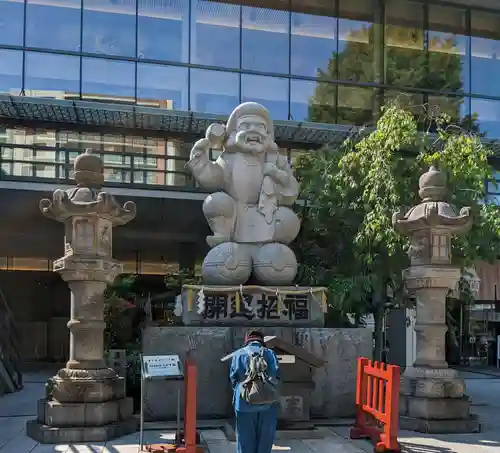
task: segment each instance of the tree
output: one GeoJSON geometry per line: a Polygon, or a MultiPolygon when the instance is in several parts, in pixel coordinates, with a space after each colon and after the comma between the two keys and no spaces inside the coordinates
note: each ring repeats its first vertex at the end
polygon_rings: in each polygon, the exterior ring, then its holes
{"type": "Polygon", "coordinates": [[[471,206],[474,216],[474,226],[466,236],[452,238],[454,264],[463,267],[477,260],[495,259],[500,246],[500,218],[497,207],[485,204],[485,180],[492,180],[492,169],[488,161],[489,151],[482,145],[479,137],[451,124],[448,116],[436,116],[427,108],[425,121],[419,123],[411,111],[394,102],[385,107],[375,129],[369,135],[349,137],[339,150],[327,148],[299,156],[295,165],[306,207],[297,253],[302,266],[300,276],[302,284],[328,286],[329,322],[344,322],[347,313],[355,313],[359,318],[373,310],[372,299],[384,300],[386,287],[391,287],[396,294],[401,287],[401,271],[409,264],[406,254],[408,240],[396,234],[392,227],[392,214],[399,209],[408,208],[418,203],[418,178],[434,162],[448,173],[449,201],[459,207],[471,206]],[[420,124],[426,125],[425,132],[420,132],[420,124]]]}

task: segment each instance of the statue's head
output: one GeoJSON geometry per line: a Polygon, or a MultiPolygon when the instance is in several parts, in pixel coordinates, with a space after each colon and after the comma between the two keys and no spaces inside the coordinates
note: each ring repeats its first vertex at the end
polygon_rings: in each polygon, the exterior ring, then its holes
{"type": "Polygon", "coordinates": [[[239,151],[257,154],[278,148],[274,141],[274,134],[273,123],[266,108],[258,103],[248,102],[240,105],[234,109],[228,120],[226,130],[227,137],[226,150],[231,151],[239,151]]]}

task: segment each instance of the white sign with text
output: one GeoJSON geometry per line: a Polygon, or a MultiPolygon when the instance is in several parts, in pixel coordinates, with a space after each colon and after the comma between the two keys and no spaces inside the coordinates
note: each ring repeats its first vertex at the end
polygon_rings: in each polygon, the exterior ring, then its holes
{"type": "Polygon", "coordinates": [[[178,378],[183,377],[183,372],[182,372],[180,359],[178,355],[157,355],[153,356],[142,356],[142,371],[145,379],[172,378],[178,378]]]}

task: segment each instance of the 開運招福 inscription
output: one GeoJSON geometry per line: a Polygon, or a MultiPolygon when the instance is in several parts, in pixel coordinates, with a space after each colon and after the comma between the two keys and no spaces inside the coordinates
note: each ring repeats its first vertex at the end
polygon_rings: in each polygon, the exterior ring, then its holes
{"type": "Polygon", "coordinates": [[[324,288],[279,288],[255,287],[251,286],[230,288],[194,286],[185,286],[183,290],[183,295],[179,302],[183,306],[178,308],[177,313],[181,313],[185,324],[202,324],[206,325],[215,324],[221,325],[228,324],[247,324],[278,325],[303,324],[317,323],[320,318],[322,322],[326,305],[324,288]]]}

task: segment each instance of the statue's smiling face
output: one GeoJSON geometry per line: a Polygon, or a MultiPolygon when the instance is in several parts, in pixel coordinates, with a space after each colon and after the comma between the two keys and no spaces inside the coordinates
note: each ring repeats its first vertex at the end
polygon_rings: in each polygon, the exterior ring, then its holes
{"type": "Polygon", "coordinates": [[[249,115],[239,118],[237,124],[236,144],[245,151],[255,153],[259,153],[264,151],[267,149],[268,145],[269,136],[265,120],[256,115],[249,115]]]}

